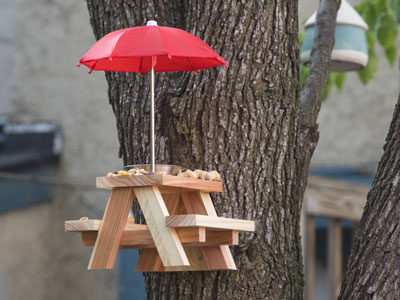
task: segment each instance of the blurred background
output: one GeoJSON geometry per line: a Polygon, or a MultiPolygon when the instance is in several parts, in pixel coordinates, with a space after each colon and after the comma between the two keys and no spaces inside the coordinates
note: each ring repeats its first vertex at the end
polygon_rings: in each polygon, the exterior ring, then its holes
{"type": "MultiPolygon", "coordinates": [[[[95,41],[90,24],[85,0],[39,0],[35,1],[19,0],[12,1],[0,0],[0,119],[0,300],[18,300],[28,297],[32,300],[55,299],[144,299],[144,284],[142,274],[133,272],[137,254],[136,250],[120,250],[118,267],[107,271],[86,271],[92,249],[82,247],[79,234],[64,233],[64,220],[78,219],[83,216],[101,219],[108,197],[108,191],[96,190],[95,177],[122,168],[122,162],[118,157],[118,142],[114,116],[107,97],[107,84],[103,72],[94,72],[88,76],[86,68],[78,69],[76,65],[79,59],[95,41]]],[[[308,293],[316,299],[329,299],[338,282],[330,277],[338,272],[337,263],[344,267],[357,219],[380,157],[399,91],[399,61],[392,68],[383,56],[383,51],[378,46],[379,70],[373,81],[364,87],[355,73],[349,74],[342,91],[332,90],[320,113],[320,140],[312,162],[312,172],[316,179],[312,181],[306,196],[314,201],[308,207],[321,205],[319,201],[332,201],[332,195],[352,203],[355,213],[344,218],[340,214],[318,213],[318,209],[306,211],[303,225],[305,250],[312,276],[307,279],[308,293]],[[340,249],[340,255],[329,252],[331,248],[340,249]]],[[[307,18],[317,9],[318,0],[302,0],[299,4],[300,22],[307,18]]]]}

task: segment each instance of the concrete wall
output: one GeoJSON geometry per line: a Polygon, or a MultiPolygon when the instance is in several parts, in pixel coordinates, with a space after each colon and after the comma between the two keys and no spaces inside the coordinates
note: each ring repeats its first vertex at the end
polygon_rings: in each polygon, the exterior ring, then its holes
{"type": "Polygon", "coordinates": [[[117,299],[117,268],[111,271],[86,271],[91,249],[82,247],[79,234],[64,233],[64,220],[85,216],[101,218],[109,193],[94,189],[95,177],[120,167],[122,163],[118,158],[118,143],[114,118],[111,107],[108,103],[106,81],[102,72],[89,75],[85,69],[76,67],[78,60],[95,40],[91,29],[86,5],[84,1],[39,0],[35,1],[22,0],[14,1],[1,0],[0,53],[2,64],[0,71],[0,113],[8,113],[16,120],[51,120],[61,123],[64,136],[64,150],[56,180],[92,187],[86,188],[57,187],[54,200],[49,203],[6,214],[0,216],[0,300],[19,300],[27,297],[32,300],[55,299],[117,299]]]}
{"type": "Polygon", "coordinates": [[[318,120],[320,124],[320,140],[312,162],[313,166],[328,165],[350,165],[357,166],[379,161],[383,152],[383,147],[392,117],[395,105],[399,95],[399,71],[398,67],[399,61],[397,60],[395,66],[391,68],[386,60],[380,56],[378,73],[367,86],[363,86],[355,73],[348,74],[348,80],[341,92],[334,91],[323,105],[318,120]]]}
{"type": "Polygon", "coordinates": [[[10,71],[12,68],[13,55],[14,47],[15,27],[17,11],[17,3],[13,1],[0,0],[0,4],[2,8],[0,11],[0,62],[2,67],[0,69],[0,113],[7,113],[11,111],[11,101],[12,80],[12,76],[10,76],[10,71]]]}

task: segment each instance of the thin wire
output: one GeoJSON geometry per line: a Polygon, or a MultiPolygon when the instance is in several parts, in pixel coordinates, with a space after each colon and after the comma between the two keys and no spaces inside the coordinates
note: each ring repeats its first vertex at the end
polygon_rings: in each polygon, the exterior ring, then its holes
{"type": "MultiPolygon", "coordinates": [[[[80,189],[97,191],[99,192],[103,191],[96,188],[95,186],[63,181],[53,179],[53,178],[34,175],[30,175],[14,173],[10,172],[4,172],[0,171],[0,180],[8,180],[28,182],[39,183],[47,184],[59,187],[66,188],[80,189]]],[[[86,208],[90,210],[94,213],[100,216],[104,212],[97,205],[86,199],[82,198],[77,204],[86,208]]]]}
{"type": "Polygon", "coordinates": [[[97,188],[93,185],[89,185],[71,182],[57,180],[53,178],[34,175],[25,174],[21,174],[9,172],[6,172],[0,171],[0,179],[20,181],[40,183],[49,184],[51,185],[64,187],[73,188],[88,189],[97,190],[97,188]]]}

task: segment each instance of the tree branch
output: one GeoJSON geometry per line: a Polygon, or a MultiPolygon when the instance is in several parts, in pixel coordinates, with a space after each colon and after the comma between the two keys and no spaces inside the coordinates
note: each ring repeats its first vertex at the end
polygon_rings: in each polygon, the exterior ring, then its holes
{"type": "MultiPolygon", "coordinates": [[[[303,198],[305,190],[307,184],[308,172],[311,159],[318,142],[319,138],[318,126],[316,122],[320,109],[324,92],[328,83],[330,71],[330,59],[332,50],[334,43],[334,36],[336,21],[337,11],[340,5],[340,0],[320,0],[320,5],[317,13],[315,34],[313,46],[311,53],[311,63],[309,75],[301,92],[300,99],[300,118],[299,137],[300,141],[299,158],[298,183],[300,187],[300,191],[299,198],[303,198]]],[[[302,201],[299,202],[301,208],[302,201]]]]}
{"type": "Polygon", "coordinates": [[[306,128],[315,127],[318,114],[321,106],[323,95],[329,79],[331,61],[330,60],[331,54],[334,44],[334,36],[336,21],[337,11],[340,5],[340,0],[321,0],[316,19],[316,27],[313,47],[311,53],[311,62],[310,71],[307,79],[301,92],[300,100],[301,106],[301,124],[302,128],[306,128]]]}

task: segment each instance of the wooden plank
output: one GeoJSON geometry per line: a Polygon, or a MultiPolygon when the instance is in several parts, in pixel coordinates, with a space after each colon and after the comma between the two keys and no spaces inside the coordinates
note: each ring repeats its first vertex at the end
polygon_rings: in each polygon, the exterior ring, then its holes
{"type": "Polygon", "coordinates": [[[206,259],[208,268],[211,270],[222,270],[231,269],[236,270],[236,266],[229,263],[230,261],[229,256],[226,251],[221,251],[221,247],[224,247],[222,246],[213,246],[209,247],[201,247],[203,254],[206,259]]]}
{"type": "Polygon", "coordinates": [[[254,231],[254,221],[242,220],[209,216],[199,215],[194,214],[192,215],[180,215],[166,216],[165,223],[167,227],[201,227],[217,229],[223,229],[241,231],[246,231],[250,232],[254,231]]]}
{"type": "Polygon", "coordinates": [[[175,229],[179,238],[179,239],[183,244],[194,243],[202,243],[206,242],[206,231],[204,227],[200,227],[196,228],[190,228],[193,230],[183,230],[189,228],[179,228],[175,229]]]}
{"type": "Polygon", "coordinates": [[[325,216],[331,218],[338,218],[345,219],[357,222],[360,220],[366,201],[366,196],[369,190],[368,187],[361,186],[342,182],[337,180],[325,179],[309,176],[305,198],[307,213],[308,215],[321,216],[325,216]]]}
{"type": "Polygon", "coordinates": [[[313,216],[306,216],[305,226],[306,238],[306,246],[305,244],[306,249],[305,254],[306,252],[305,261],[305,300],[314,300],[314,293],[315,271],[315,259],[316,261],[315,252],[315,243],[316,239],[315,228],[315,220],[313,216]]]}
{"type": "Polygon", "coordinates": [[[162,185],[162,176],[157,174],[153,175],[142,175],[134,176],[136,175],[128,176],[96,177],[96,187],[100,189],[112,189],[116,187],[134,187],[153,186],[157,186],[162,185]]]}
{"type": "MultiPolygon", "coordinates": [[[[121,237],[120,244],[119,248],[121,249],[140,248],[138,249],[145,248],[155,248],[155,245],[153,241],[149,230],[136,230],[134,231],[124,231],[121,237]]],[[[83,231],[82,234],[82,244],[85,246],[92,246],[94,245],[98,235],[98,232],[94,231],[83,231]]]]}
{"type": "MultiPolygon", "coordinates": [[[[217,217],[217,214],[211,198],[209,193],[199,192],[198,195],[201,199],[203,203],[206,212],[205,214],[209,216],[213,216],[217,217]]],[[[200,214],[202,213],[197,213],[197,212],[195,213],[200,214]]]]}
{"type": "Polygon", "coordinates": [[[337,299],[339,295],[342,276],[342,234],[340,220],[338,219],[330,219],[328,224],[328,277],[330,288],[330,299],[332,300],[337,299]]]}
{"type": "Polygon", "coordinates": [[[102,189],[111,189],[117,187],[134,187],[157,186],[162,186],[164,192],[165,192],[174,188],[184,189],[190,191],[215,192],[222,192],[222,183],[218,181],[213,181],[184,177],[180,177],[168,175],[159,175],[156,174],[152,175],[126,176],[102,177],[96,177],[96,187],[102,189]]]}
{"type": "Polygon", "coordinates": [[[169,216],[169,213],[161,195],[157,187],[153,186],[154,187],[146,187],[134,188],[135,194],[152,236],[161,259],[164,266],[185,266],[189,265],[189,261],[186,255],[182,245],[175,230],[176,229],[165,227],[165,217],[169,216]]]}
{"type": "MultiPolygon", "coordinates": [[[[213,231],[207,230],[207,234],[205,228],[199,227],[201,228],[177,228],[176,231],[181,242],[185,247],[227,245],[238,245],[238,231],[213,231]]],[[[130,230],[124,231],[121,238],[120,247],[122,249],[135,249],[156,248],[149,229],[143,230],[130,230]]],[[[97,238],[97,231],[82,231],[82,244],[85,246],[93,246],[97,238]]]]}
{"type": "Polygon", "coordinates": [[[165,270],[160,257],[157,251],[157,249],[144,249],[140,251],[140,254],[139,259],[136,265],[135,271],[138,272],[155,272],[159,271],[161,272],[165,270]]]}
{"type": "MultiPolygon", "coordinates": [[[[184,247],[184,249],[194,247],[203,247],[225,245],[238,245],[238,231],[207,231],[203,228],[178,228],[177,231],[179,238],[184,247]]],[[[131,231],[127,231],[122,234],[120,249],[140,249],[155,248],[155,245],[148,230],[145,235],[140,231],[133,232],[131,231]]],[[[95,232],[82,232],[83,246],[93,246],[96,239],[97,233],[95,232]]],[[[188,257],[190,263],[190,257],[186,251],[188,257]]]]}
{"type": "Polygon", "coordinates": [[[64,228],[65,232],[73,232],[92,231],[98,231],[100,228],[102,220],[96,220],[90,219],[92,220],[68,220],[64,222],[64,228]]]}
{"type": "Polygon", "coordinates": [[[187,214],[193,214],[195,213],[201,215],[207,215],[207,211],[200,195],[198,192],[181,192],[181,198],[184,206],[187,212],[187,214]]]}
{"type": "Polygon", "coordinates": [[[174,193],[164,193],[160,191],[165,204],[170,215],[179,214],[183,214],[187,212],[184,209],[180,196],[180,194],[176,192],[174,193]],[[180,211],[180,213],[177,212],[180,211]]]}
{"type": "Polygon", "coordinates": [[[356,197],[351,197],[350,195],[342,197],[335,197],[335,195],[327,193],[322,197],[314,195],[309,191],[306,195],[305,201],[307,202],[307,212],[309,215],[320,216],[324,216],[330,218],[338,218],[350,220],[355,222],[359,221],[362,215],[365,203],[365,201],[360,201],[360,199],[356,197]]]}
{"type": "Polygon", "coordinates": [[[96,231],[83,231],[81,235],[82,241],[82,245],[85,246],[94,246],[95,243],[98,235],[98,232],[96,231]]]}
{"type": "Polygon", "coordinates": [[[189,266],[175,267],[164,267],[161,261],[161,259],[156,249],[145,249],[141,251],[139,259],[135,269],[136,272],[163,272],[170,271],[168,272],[177,271],[194,271],[207,270],[207,266],[204,260],[202,255],[199,251],[199,248],[184,248],[188,256],[190,264],[189,266]]]}
{"type": "Polygon", "coordinates": [[[229,266],[220,263],[228,259],[229,258],[224,257],[225,252],[221,251],[219,247],[183,247],[189,258],[190,266],[180,267],[165,267],[162,265],[160,257],[155,249],[145,249],[141,251],[139,259],[135,269],[136,272],[166,272],[189,271],[205,271],[228,270],[236,270],[235,266],[229,266]]]}
{"type": "MultiPolygon", "coordinates": [[[[65,225],[64,223],[65,228],[65,232],[76,232],[93,231],[97,231],[101,228],[102,220],[91,219],[89,220],[71,220],[65,221],[65,225]]],[[[147,225],[131,223],[126,223],[124,229],[125,230],[143,230],[147,229],[147,225]]]]}
{"type": "Polygon", "coordinates": [[[102,224],[101,225],[95,245],[92,252],[88,267],[89,270],[96,269],[112,269],[117,255],[123,230],[125,226],[129,211],[132,205],[134,194],[132,188],[114,188],[111,192],[104,215],[102,224]]]}
{"type": "Polygon", "coordinates": [[[185,247],[184,249],[188,256],[190,264],[190,266],[182,267],[165,267],[165,271],[169,272],[178,271],[190,271],[203,270],[207,270],[208,268],[207,263],[204,259],[203,255],[199,247],[185,247]]]}
{"type": "Polygon", "coordinates": [[[191,190],[195,191],[210,192],[222,192],[222,183],[219,181],[214,181],[198,179],[185,177],[181,177],[173,176],[163,175],[162,184],[164,186],[170,187],[174,187],[191,190]]]}
{"type": "Polygon", "coordinates": [[[333,191],[333,190],[337,193],[339,197],[343,195],[356,195],[362,198],[366,196],[370,189],[368,186],[358,185],[359,184],[354,184],[339,180],[316,176],[308,176],[308,186],[313,189],[321,191],[328,190],[333,191]]]}
{"type": "Polygon", "coordinates": [[[205,239],[206,246],[211,245],[238,245],[239,242],[238,231],[233,230],[221,231],[220,230],[216,231],[207,229],[206,232],[205,237],[206,241],[205,239]]]}
{"type": "MultiPolygon", "coordinates": [[[[136,224],[144,227],[142,229],[130,230],[124,230],[121,238],[120,245],[120,249],[135,249],[154,248],[156,247],[151,235],[150,231],[148,230],[147,225],[136,224]]],[[[209,241],[206,240],[205,228],[180,228],[176,230],[176,231],[180,240],[182,244],[189,246],[208,245],[217,245],[217,241],[215,237],[209,241]]],[[[93,246],[97,238],[98,232],[96,231],[82,231],[82,244],[85,246],[93,246]]],[[[225,236],[225,240],[220,239],[225,243],[229,241],[228,236],[225,236]]],[[[234,238],[232,241],[234,242],[234,238]]]]}

